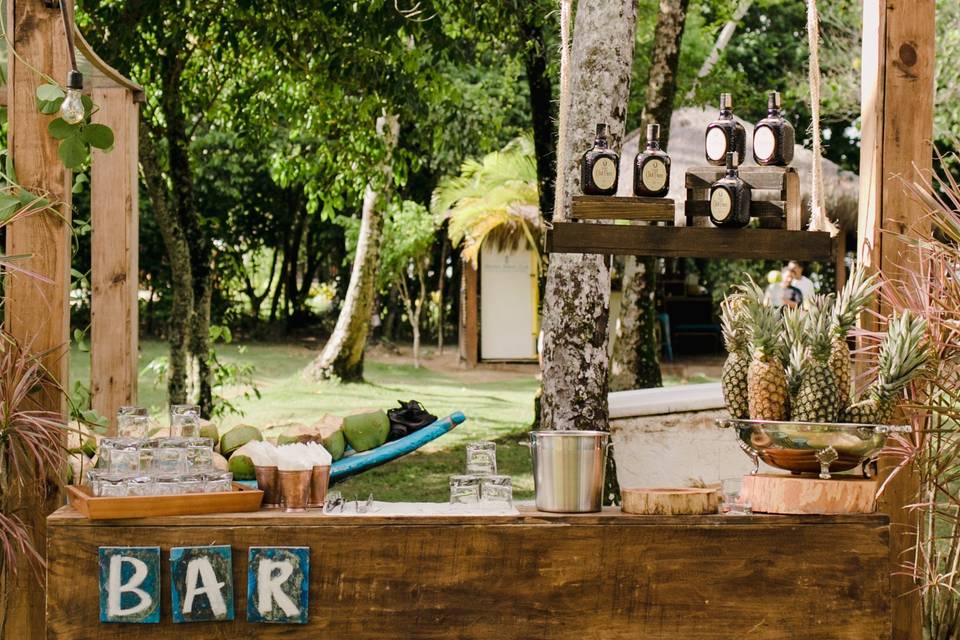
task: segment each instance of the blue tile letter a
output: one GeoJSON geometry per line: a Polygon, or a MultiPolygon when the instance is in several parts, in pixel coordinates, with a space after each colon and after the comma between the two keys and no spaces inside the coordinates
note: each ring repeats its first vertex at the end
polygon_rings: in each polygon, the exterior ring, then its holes
{"type": "Polygon", "coordinates": [[[260,622],[295,624],[306,624],[308,619],[309,591],[309,547],[250,547],[249,551],[248,572],[247,621],[260,622]]]}
{"type": "Polygon", "coordinates": [[[158,623],[160,616],[160,598],[159,594],[160,570],[160,547],[99,547],[99,596],[100,622],[146,623],[158,623]]]}
{"type": "Polygon", "coordinates": [[[234,619],[234,603],[232,553],[230,545],[221,546],[173,547],[170,552],[171,586],[171,612],[174,623],[182,623],[208,621],[228,621],[234,619]]]}

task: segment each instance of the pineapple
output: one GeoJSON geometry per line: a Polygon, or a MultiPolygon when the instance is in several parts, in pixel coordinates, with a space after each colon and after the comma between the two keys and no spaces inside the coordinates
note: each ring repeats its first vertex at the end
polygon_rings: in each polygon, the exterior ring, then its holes
{"type": "Polygon", "coordinates": [[[837,383],[838,401],[843,408],[849,404],[851,382],[851,357],[847,341],[847,337],[859,314],[870,302],[874,293],[879,285],[875,276],[867,276],[864,268],[857,268],[852,273],[837,298],[833,314],[833,336],[829,364],[837,383]]]}
{"type": "Polygon", "coordinates": [[[906,385],[920,374],[930,358],[929,348],[923,343],[927,325],[924,319],[916,317],[909,311],[905,311],[902,315],[893,317],[889,322],[886,335],[880,348],[877,379],[867,392],[867,397],[846,408],[841,417],[843,422],[871,424],[885,424],[891,420],[897,404],[897,396],[906,385]]]}
{"type": "Polygon", "coordinates": [[[805,321],[806,337],[809,343],[808,355],[801,364],[800,381],[795,394],[791,399],[792,420],[804,422],[836,422],[841,406],[838,401],[837,382],[829,363],[833,341],[832,325],[833,301],[832,296],[815,296],[810,303],[808,310],[804,316],[805,321]]]}
{"type": "Polygon", "coordinates": [[[785,420],[787,416],[788,389],[785,370],[782,359],[781,324],[779,313],[775,309],[761,304],[755,300],[750,300],[748,306],[749,314],[751,362],[748,369],[748,402],[750,418],[756,420],[785,420]]]}
{"type": "Polygon", "coordinates": [[[728,355],[722,369],[721,379],[724,399],[732,418],[743,419],[749,417],[747,374],[750,361],[748,331],[744,296],[740,293],[726,297],[721,304],[721,328],[728,355]]]}
{"type": "Polygon", "coordinates": [[[808,354],[805,316],[801,308],[782,308],[781,312],[783,325],[783,353],[787,357],[784,363],[788,384],[788,397],[795,397],[798,390],[803,364],[808,354]]]}

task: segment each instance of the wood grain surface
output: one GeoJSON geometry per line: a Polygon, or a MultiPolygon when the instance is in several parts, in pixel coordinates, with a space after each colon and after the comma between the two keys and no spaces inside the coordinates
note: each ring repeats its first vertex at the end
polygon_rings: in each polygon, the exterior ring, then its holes
{"type": "Polygon", "coordinates": [[[670,515],[705,514],[714,514],[718,512],[719,504],[719,495],[716,488],[691,488],[624,488],[622,490],[622,511],[631,514],[670,515]]]}
{"type": "Polygon", "coordinates": [[[675,203],[673,199],[667,198],[592,196],[573,196],[570,218],[574,220],[595,220],[618,219],[673,222],[675,215],[675,203]]]}
{"type": "Polygon", "coordinates": [[[548,233],[548,250],[557,253],[590,253],[628,255],[649,255],[667,257],[690,257],[742,259],[781,259],[788,254],[794,259],[805,261],[833,259],[834,244],[828,233],[777,229],[722,229],[703,227],[671,227],[610,225],[556,222],[548,233]]]}
{"type": "Polygon", "coordinates": [[[875,509],[875,497],[878,486],[877,479],[865,479],[861,477],[836,475],[827,480],[809,476],[805,477],[781,474],[760,474],[743,476],[743,495],[751,504],[752,510],[766,513],[789,514],[807,514],[872,513],[875,509]]]}
{"type": "Polygon", "coordinates": [[[47,636],[61,640],[130,638],[187,639],[309,638],[414,640],[439,638],[517,640],[577,639],[673,640],[765,638],[777,640],[819,639],[872,640],[891,637],[887,521],[883,516],[796,517],[762,516],[633,516],[611,513],[570,516],[533,513],[495,517],[421,518],[263,514],[162,518],[136,523],[89,523],[67,508],[49,518],[47,636]],[[100,545],[155,545],[161,546],[164,588],[169,580],[167,557],[172,546],[231,545],[238,620],[225,623],[172,624],[165,590],[160,625],[110,625],[97,623],[97,552],[100,545]],[[309,624],[303,627],[254,624],[245,621],[246,549],[256,546],[310,546],[311,574],[309,624]]]}

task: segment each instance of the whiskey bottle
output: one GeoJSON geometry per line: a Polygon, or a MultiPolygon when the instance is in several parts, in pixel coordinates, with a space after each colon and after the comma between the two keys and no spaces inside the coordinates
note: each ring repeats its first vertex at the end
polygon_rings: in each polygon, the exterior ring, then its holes
{"type": "Polygon", "coordinates": [[[780,94],[774,91],[769,93],[768,102],[768,113],[767,117],[758,122],[754,130],[753,143],[753,155],[757,165],[768,166],[788,166],[794,157],[795,133],[793,126],[781,116],[781,101],[780,94]]]}
{"type": "Polygon", "coordinates": [[[647,126],[647,144],[645,149],[637,154],[634,163],[633,188],[635,196],[652,197],[665,197],[669,191],[669,184],[671,160],[667,154],[660,149],[659,139],[660,133],[660,126],[654,123],[647,126]]]}
{"type": "Polygon", "coordinates": [[[583,155],[581,163],[581,186],[583,194],[592,195],[613,195],[617,192],[619,168],[619,154],[608,148],[606,124],[597,124],[596,135],[593,147],[583,155]]]}
{"type": "Polygon", "coordinates": [[[739,166],[744,160],[745,155],[746,135],[744,127],[734,119],[732,111],[732,99],[730,93],[722,93],[720,99],[720,113],[718,119],[710,123],[706,129],[705,148],[706,159],[711,165],[724,166],[727,152],[733,152],[735,166],[739,166]]]}
{"type": "Polygon", "coordinates": [[[739,228],[747,226],[750,221],[750,212],[751,192],[750,187],[742,181],[734,164],[734,152],[728,152],[726,158],[727,175],[714,183],[710,189],[710,220],[716,227],[739,228]]]}

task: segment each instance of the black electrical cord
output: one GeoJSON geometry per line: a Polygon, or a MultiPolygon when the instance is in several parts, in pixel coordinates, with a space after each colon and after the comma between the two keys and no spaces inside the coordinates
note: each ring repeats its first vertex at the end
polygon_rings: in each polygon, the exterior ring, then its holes
{"type": "Polygon", "coordinates": [[[70,0],[60,0],[59,4],[67,42],[68,54],[72,71],[77,72],[78,70],[74,44],[73,23],[69,8],[70,0]]]}

